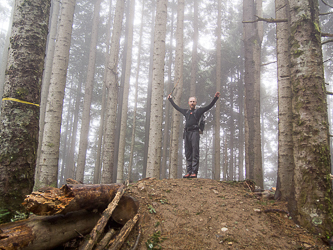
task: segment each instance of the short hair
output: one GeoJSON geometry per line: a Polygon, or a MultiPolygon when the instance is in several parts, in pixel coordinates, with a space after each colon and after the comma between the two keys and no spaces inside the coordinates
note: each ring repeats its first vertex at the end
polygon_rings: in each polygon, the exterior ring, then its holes
{"type": "Polygon", "coordinates": [[[190,96],[188,102],[191,98],[195,98],[196,103],[197,102],[197,98],[194,96],[191,97],[190,96]]]}

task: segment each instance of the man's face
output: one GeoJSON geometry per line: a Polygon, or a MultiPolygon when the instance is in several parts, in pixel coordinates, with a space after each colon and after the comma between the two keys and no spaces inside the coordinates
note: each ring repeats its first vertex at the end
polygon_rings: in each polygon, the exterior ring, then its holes
{"type": "Polygon", "coordinates": [[[188,103],[190,107],[190,109],[195,109],[197,102],[195,97],[191,97],[190,99],[189,97],[189,102],[188,103]]]}

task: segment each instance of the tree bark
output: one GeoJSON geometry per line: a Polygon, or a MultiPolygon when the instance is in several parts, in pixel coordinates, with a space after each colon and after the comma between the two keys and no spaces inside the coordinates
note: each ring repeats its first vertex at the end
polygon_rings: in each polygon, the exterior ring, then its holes
{"type": "MultiPolygon", "coordinates": [[[[290,36],[290,28],[289,23],[276,23],[277,53],[277,58],[278,90],[278,101],[279,105],[278,110],[279,110],[278,117],[278,164],[277,187],[275,195],[275,199],[288,200],[291,195],[292,190],[293,174],[294,168],[293,149],[292,126],[293,115],[292,112],[292,90],[290,80],[290,69],[291,65],[290,58],[290,53],[288,40],[290,36]]],[[[283,19],[288,19],[289,8],[289,4],[287,0],[275,0],[276,18],[283,19]]]]}
{"type": "Polygon", "coordinates": [[[161,129],[162,131],[163,99],[164,73],[165,45],[166,30],[167,16],[167,0],[158,0],[157,3],[156,16],[160,17],[155,22],[154,38],[153,75],[152,90],[151,107],[149,137],[148,151],[147,162],[147,171],[146,176],[159,178],[161,155],[162,136],[161,129]]]}
{"type": "Polygon", "coordinates": [[[125,75],[123,93],[122,111],[121,116],[120,132],[119,143],[118,157],[117,172],[117,183],[122,183],[124,180],[123,176],[124,166],[124,158],[125,152],[126,136],[128,112],[128,102],[130,82],[131,73],[132,59],[133,36],[133,32],[135,5],[135,0],[131,0],[129,4],[129,8],[130,8],[129,12],[128,25],[128,34],[127,41],[126,66],[124,74],[125,75]]]}
{"type": "Polygon", "coordinates": [[[137,60],[136,77],[135,88],[135,92],[134,97],[135,95],[134,104],[133,118],[132,127],[131,143],[130,152],[130,159],[128,169],[128,180],[132,180],[132,169],[134,154],[135,139],[136,131],[136,121],[137,107],[139,80],[139,75],[141,63],[141,56],[142,42],[142,38],[144,22],[144,14],[145,0],[142,0],[141,13],[141,23],[139,35],[138,55],[137,60]]]}
{"type": "Polygon", "coordinates": [[[102,156],[103,130],[104,132],[105,117],[106,109],[105,111],[106,103],[106,84],[107,68],[106,70],[108,63],[110,46],[111,26],[112,20],[111,16],[112,4],[112,0],[110,0],[109,7],[108,22],[106,39],[107,37],[106,47],[105,62],[105,66],[103,78],[102,100],[101,114],[98,132],[97,152],[96,157],[96,161],[94,171],[94,184],[96,184],[100,183],[101,179],[101,172],[102,166],[101,162],[102,156]]]}
{"type": "MultiPolygon", "coordinates": [[[[221,155],[220,134],[220,120],[221,114],[220,116],[221,110],[220,103],[219,100],[216,104],[214,120],[215,122],[215,150],[214,154],[215,160],[214,173],[214,177],[212,177],[216,180],[220,180],[221,166],[220,153],[221,155]]],[[[218,0],[218,9],[217,26],[217,30],[216,34],[217,38],[216,43],[216,55],[217,59],[216,68],[216,91],[220,93],[221,85],[221,60],[222,62],[221,48],[222,44],[221,43],[221,31],[222,33],[221,26],[221,0],[218,0]]]]}
{"type": "Polygon", "coordinates": [[[41,93],[40,109],[39,128],[38,148],[37,153],[36,165],[35,178],[39,180],[39,175],[40,171],[39,166],[39,160],[43,135],[45,115],[46,105],[49,89],[53,61],[54,55],[56,38],[57,32],[57,28],[59,17],[60,4],[60,0],[52,0],[51,7],[52,14],[51,15],[50,26],[47,43],[47,48],[43,75],[41,93]]]}
{"type": "Polygon", "coordinates": [[[69,213],[65,215],[43,216],[31,216],[29,219],[0,225],[0,241],[1,249],[12,250],[16,249],[35,250],[43,250],[52,249],[76,237],[80,234],[84,235],[90,232],[100,218],[100,214],[84,211],[78,211],[80,212],[69,213]]]}
{"type": "Polygon", "coordinates": [[[75,4],[75,0],[62,0],[61,14],[61,18],[60,20],[52,70],[52,74],[50,82],[49,94],[46,107],[45,122],[43,134],[43,139],[40,158],[39,162],[40,166],[40,178],[35,180],[36,189],[46,186],[51,186],[56,187],[58,179],[58,164],[60,140],[60,131],[62,116],[62,112],[64,95],[64,91],[66,83],[66,79],[68,63],[70,43],[74,11],[75,4]]]}
{"type": "MultiPolygon", "coordinates": [[[[178,104],[182,101],[181,100],[183,89],[183,63],[184,37],[183,32],[184,34],[183,26],[184,28],[184,7],[185,3],[184,0],[178,0],[177,11],[177,24],[176,39],[177,43],[176,47],[175,70],[175,79],[174,102],[178,104]]],[[[179,165],[178,160],[179,153],[178,152],[179,148],[180,128],[181,116],[180,112],[173,108],[172,123],[171,127],[172,131],[172,135],[170,147],[171,152],[170,155],[170,178],[177,178],[177,169],[179,165]]]]}
{"type": "Polygon", "coordinates": [[[119,49],[120,38],[122,25],[124,9],[124,4],[125,4],[123,0],[117,0],[116,7],[114,22],[113,27],[113,31],[111,41],[111,48],[109,60],[107,70],[107,76],[106,85],[108,89],[107,109],[108,111],[106,119],[106,129],[104,137],[103,145],[103,167],[102,178],[101,183],[112,183],[113,168],[114,164],[115,138],[116,114],[117,114],[118,87],[118,76],[117,69],[118,65],[119,49]]]}
{"type": "Polygon", "coordinates": [[[333,230],[332,199],[332,185],[329,177],[330,169],[329,137],[327,108],[321,42],[320,28],[318,14],[318,1],[290,0],[290,24],[291,36],[289,36],[291,60],[291,81],[293,93],[292,103],[293,117],[293,141],[294,145],[293,152],[295,166],[294,177],[294,196],[288,200],[289,211],[296,222],[310,231],[326,237],[333,230]]]}
{"type": "Polygon", "coordinates": [[[37,215],[46,215],[65,214],[69,212],[76,211],[83,209],[87,209],[104,208],[111,202],[120,186],[119,184],[100,185],[96,184],[95,185],[81,184],[68,184],[58,188],[48,187],[40,189],[39,191],[34,192],[26,197],[23,204],[27,211],[31,212],[37,215]]]}
{"type": "Polygon", "coordinates": [[[1,139],[0,150],[0,210],[9,210],[10,214],[3,221],[9,220],[11,215],[15,214],[15,211],[22,211],[21,203],[26,195],[32,191],[34,179],[38,138],[39,114],[40,90],[43,70],[47,36],[50,5],[50,1],[33,0],[28,3],[23,0],[17,0],[15,2],[10,45],[8,52],[8,56],[0,119],[0,135],[1,139]]]}
{"type": "MultiPolygon", "coordinates": [[[[198,5],[200,1],[201,0],[197,0],[193,1],[193,29],[194,29],[193,33],[193,37],[192,56],[191,71],[190,90],[190,95],[191,97],[196,96],[196,83],[198,71],[198,38],[199,34],[198,25],[198,5]]],[[[220,9],[217,10],[220,11],[220,9]]]]}
{"type": "Polygon", "coordinates": [[[94,7],[93,18],[89,55],[89,60],[87,69],[87,73],[85,87],[84,101],[83,104],[82,119],[80,135],[79,151],[78,156],[76,172],[75,179],[83,182],[86,158],[86,153],[88,145],[88,140],[90,120],[90,108],[92,99],[93,91],[93,86],[95,70],[96,50],[98,34],[99,16],[101,0],[94,0],[94,7]]]}

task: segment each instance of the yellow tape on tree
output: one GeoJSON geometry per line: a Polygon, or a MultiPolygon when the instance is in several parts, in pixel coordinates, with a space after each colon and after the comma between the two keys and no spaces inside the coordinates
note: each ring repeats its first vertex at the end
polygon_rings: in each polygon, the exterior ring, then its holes
{"type": "Polygon", "coordinates": [[[32,103],[24,101],[14,98],[7,97],[9,98],[3,98],[2,101],[6,100],[22,103],[32,105],[38,106],[39,108],[39,104],[32,103]]]}

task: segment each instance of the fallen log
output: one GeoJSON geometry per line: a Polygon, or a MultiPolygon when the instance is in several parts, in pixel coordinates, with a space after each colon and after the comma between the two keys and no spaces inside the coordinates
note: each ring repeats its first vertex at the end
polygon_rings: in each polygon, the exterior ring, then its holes
{"type": "Polygon", "coordinates": [[[125,191],[125,187],[124,185],[119,188],[119,189],[115,197],[105,210],[104,210],[102,215],[95,226],[90,233],[89,237],[79,249],[80,250],[91,250],[94,246],[99,238],[105,227],[108,221],[119,202],[125,191]]]}
{"type": "Polygon", "coordinates": [[[94,184],[96,185],[86,184],[68,184],[63,186],[59,189],[50,187],[44,188],[27,196],[23,204],[27,211],[31,212],[37,215],[46,215],[65,214],[69,212],[76,211],[83,209],[97,209],[104,210],[110,202],[111,202],[120,186],[120,184],[106,184],[102,185],[94,184]]]}
{"type": "Polygon", "coordinates": [[[100,218],[100,214],[89,212],[83,210],[83,211],[69,213],[65,215],[43,216],[33,216],[28,219],[20,221],[3,224],[0,225],[0,250],[7,250],[22,249],[27,250],[43,250],[52,249],[70,240],[79,236],[79,234],[88,234],[94,227],[97,222],[100,218]]]}

